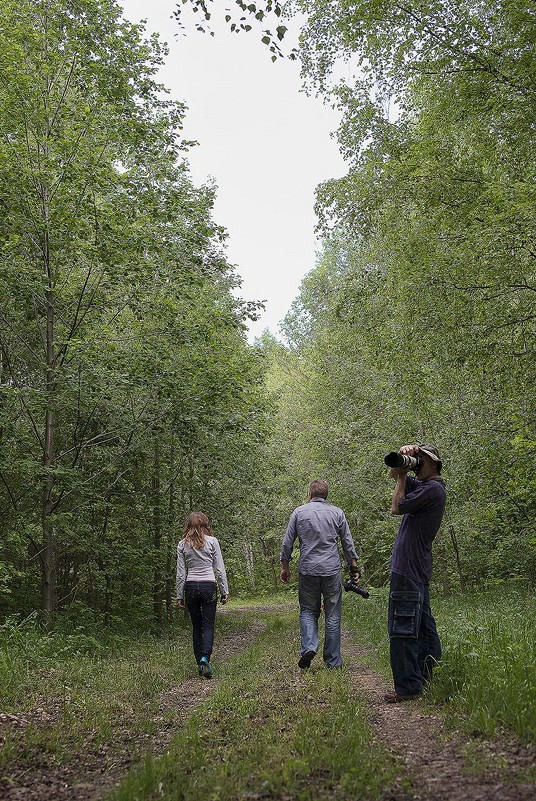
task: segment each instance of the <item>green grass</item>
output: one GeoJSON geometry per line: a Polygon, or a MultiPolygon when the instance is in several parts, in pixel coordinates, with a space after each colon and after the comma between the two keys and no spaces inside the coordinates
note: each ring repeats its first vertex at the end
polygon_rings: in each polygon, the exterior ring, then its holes
{"type": "Polygon", "coordinates": [[[303,674],[296,667],[297,644],[297,617],[295,611],[267,617],[267,629],[250,648],[221,668],[221,682],[207,701],[198,707],[183,730],[172,742],[167,755],[160,760],[147,759],[141,769],[132,773],[110,797],[114,801],[146,801],[157,798],[178,801],[226,801],[255,798],[291,798],[295,801],[312,801],[318,799],[376,798],[393,783],[396,772],[392,759],[378,743],[373,744],[371,732],[366,722],[362,702],[354,697],[345,671],[327,671],[320,665],[303,674]]]}
{"type": "MultiPolygon", "coordinates": [[[[45,758],[54,763],[75,763],[83,748],[97,750],[101,743],[111,750],[126,737],[138,743],[140,764],[110,796],[110,801],[151,801],[155,799],[190,801],[245,801],[254,798],[291,798],[295,801],[382,797],[395,785],[398,768],[368,727],[363,701],[353,693],[346,671],[326,671],[318,658],[307,672],[297,670],[298,627],[296,598],[284,595],[279,606],[270,599],[259,599],[262,610],[241,602],[228,606],[229,614],[218,616],[215,649],[216,676],[211,695],[193,710],[187,722],[174,706],[165,710],[166,723],[177,731],[162,758],[142,753],[147,737],[157,736],[161,694],[195,675],[189,621],[178,615],[174,629],[161,637],[104,635],[79,629],[70,633],[42,630],[30,620],[23,625],[10,621],[0,629],[0,688],[5,712],[28,717],[28,725],[6,737],[0,750],[0,768],[8,776],[10,763],[23,771],[45,758]],[[237,656],[226,662],[217,659],[219,644],[226,635],[244,630],[262,618],[266,628],[237,656]]],[[[525,592],[433,598],[445,656],[425,697],[445,711],[446,720],[498,738],[502,730],[516,733],[525,743],[534,740],[536,697],[534,616],[536,600],[525,592]]],[[[377,590],[367,600],[345,593],[342,616],[355,641],[367,646],[371,666],[390,676],[386,624],[387,591],[377,590]]]]}
{"type": "MultiPolygon", "coordinates": [[[[20,625],[10,621],[0,628],[0,691],[3,712],[24,716],[33,710],[44,710],[44,715],[38,713],[16,738],[8,737],[0,747],[0,768],[6,770],[15,758],[25,760],[38,752],[53,755],[56,762],[67,762],[88,737],[94,746],[113,741],[116,732],[126,728],[134,732],[150,732],[154,729],[153,714],[158,710],[160,694],[192,674],[191,632],[189,621],[178,615],[174,632],[160,638],[149,635],[132,640],[124,636],[85,634],[80,630],[70,635],[57,631],[47,631],[30,621],[20,625]]],[[[242,625],[230,616],[218,620],[218,637],[223,636],[242,625]]]]}
{"type": "MultiPolygon", "coordinates": [[[[501,729],[513,731],[524,742],[534,742],[536,731],[536,635],[535,631],[536,599],[533,594],[516,590],[482,593],[467,596],[433,597],[432,604],[443,646],[443,660],[426,695],[430,701],[446,705],[447,719],[455,717],[456,725],[494,737],[501,729]]],[[[389,676],[388,641],[386,627],[387,590],[374,591],[368,602],[350,598],[358,603],[344,603],[345,620],[357,639],[372,646],[372,664],[389,676]]]]}

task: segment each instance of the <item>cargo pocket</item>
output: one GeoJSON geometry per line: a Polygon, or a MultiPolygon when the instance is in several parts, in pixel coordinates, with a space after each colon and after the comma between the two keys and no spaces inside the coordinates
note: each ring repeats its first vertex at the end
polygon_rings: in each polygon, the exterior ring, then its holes
{"type": "Polygon", "coordinates": [[[420,626],[421,609],[419,592],[409,591],[391,591],[389,601],[389,635],[392,637],[417,637],[420,626]]]}

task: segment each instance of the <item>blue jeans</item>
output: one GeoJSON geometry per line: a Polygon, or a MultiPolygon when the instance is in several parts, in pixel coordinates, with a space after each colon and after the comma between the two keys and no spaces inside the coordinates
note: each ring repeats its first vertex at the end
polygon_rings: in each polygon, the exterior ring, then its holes
{"type": "Polygon", "coordinates": [[[390,660],[396,692],[405,695],[418,694],[422,692],[423,684],[430,679],[434,665],[442,658],[441,644],[431,609],[428,585],[419,583],[408,577],[391,573],[388,618],[388,629],[390,640],[390,660]]]}
{"type": "Polygon", "coordinates": [[[320,615],[322,598],[324,603],[325,621],[325,632],[323,652],[324,663],[329,667],[339,667],[343,664],[340,647],[341,641],[341,622],[342,588],[341,572],[333,575],[325,576],[316,576],[299,574],[299,588],[301,652],[312,651],[317,652],[319,647],[318,628],[318,620],[320,615]]]}
{"type": "Polygon", "coordinates": [[[191,618],[193,630],[193,648],[197,664],[204,655],[210,661],[213,644],[216,608],[217,604],[217,586],[215,582],[205,581],[185,581],[185,602],[191,618]]]}

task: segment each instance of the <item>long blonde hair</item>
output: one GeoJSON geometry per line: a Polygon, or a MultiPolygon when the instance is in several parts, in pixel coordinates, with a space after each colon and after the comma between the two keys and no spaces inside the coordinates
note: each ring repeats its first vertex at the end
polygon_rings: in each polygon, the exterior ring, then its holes
{"type": "Polygon", "coordinates": [[[208,518],[203,512],[192,512],[186,521],[183,531],[183,538],[185,542],[193,548],[199,549],[204,546],[207,536],[212,536],[212,531],[210,527],[208,518]]]}

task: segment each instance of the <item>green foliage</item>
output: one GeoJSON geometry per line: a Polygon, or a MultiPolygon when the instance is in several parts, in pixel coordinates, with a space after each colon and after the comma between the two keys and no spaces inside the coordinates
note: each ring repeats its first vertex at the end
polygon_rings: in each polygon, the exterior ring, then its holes
{"type": "Polygon", "coordinates": [[[146,40],[142,27],[122,20],[120,6],[107,0],[86,0],[69,9],[60,2],[4,3],[0,33],[1,67],[11,78],[0,86],[0,168],[3,184],[0,236],[0,298],[2,309],[0,341],[0,516],[4,532],[0,586],[0,614],[27,613],[41,605],[48,615],[76,599],[95,611],[106,625],[125,616],[140,623],[152,612],[160,626],[172,606],[175,550],[185,516],[195,506],[208,512],[222,542],[244,542],[245,532],[233,510],[240,507],[243,523],[252,514],[246,486],[258,472],[256,454],[263,437],[266,406],[257,352],[245,342],[246,320],[256,315],[259,304],[236,297],[240,282],[224,255],[225,232],[212,220],[214,186],[194,187],[183,154],[189,144],[181,138],[184,105],[168,99],[154,77],[166,53],[156,36],[146,40]]]}
{"type": "Polygon", "coordinates": [[[390,486],[384,477],[383,454],[407,441],[435,441],[443,453],[449,500],[443,533],[436,545],[436,576],[447,592],[510,576],[536,579],[534,457],[534,342],[536,311],[534,260],[534,66],[527,37],[534,11],[525,3],[422,3],[416,10],[379,1],[370,3],[298,3],[307,16],[302,32],[301,51],[305,75],[340,106],[343,116],[338,139],[349,166],[348,175],[319,187],[317,206],[325,241],[316,266],[305,279],[284,326],[290,349],[274,448],[279,454],[293,454],[292,476],[295,490],[319,472],[331,483],[334,500],[344,507],[363,550],[368,572],[381,582],[395,529],[387,514],[390,486]],[[355,82],[332,83],[341,57],[358,66],[355,82]]]}
{"type": "Polygon", "coordinates": [[[442,601],[440,607],[445,629],[444,644],[444,658],[430,692],[431,700],[442,702],[447,701],[464,717],[467,709],[472,711],[466,724],[494,737],[501,728],[511,729],[526,741],[534,740],[536,733],[536,717],[534,713],[536,698],[536,641],[531,620],[535,610],[535,598],[511,587],[497,588],[495,595],[486,594],[469,600],[461,606],[459,602],[442,601]]]}
{"type": "Polygon", "coordinates": [[[42,675],[49,671],[56,671],[59,664],[70,663],[80,657],[89,656],[92,660],[105,648],[104,642],[95,635],[95,631],[81,626],[69,627],[69,631],[47,631],[38,624],[35,614],[28,619],[21,621],[15,618],[7,618],[0,627],[0,690],[6,705],[27,703],[38,690],[42,675]]]}
{"type": "MultiPolygon", "coordinates": [[[[134,625],[163,624],[172,610],[175,551],[184,518],[193,507],[208,512],[228,563],[232,595],[278,590],[280,540],[292,508],[304,501],[309,480],[322,475],[331,483],[331,500],[344,508],[372,585],[383,584],[396,524],[388,513],[390,489],[382,464],[383,454],[405,441],[434,440],[444,452],[449,508],[436,550],[436,578],[446,592],[519,576],[531,582],[536,578],[534,352],[534,60],[530,58],[533,12],[528,3],[420,3],[418,11],[378,0],[351,5],[301,0],[291,7],[305,13],[300,51],[305,77],[336,101],[344,115],[338,139],[349,166],[348,175],[319,187],[317,204],[324,240],[316,266],[305,279],[284,326],[287,346],[266,334],[251,348],[245,340],[246,320],[257,315],[258,305],[235,297],[241,283],[224,256],[225,232],[212,219],[215,186],[194,187],[184,157],[183,104],[168,99],[154,78],[167,49],[141,27],[122,20],[119,6],[110,0],[85,0],[68,9],[60,2],[7,1],[0,25],[0,65],[7,78],[0,86],[0,167],[3,211],[0,223],[0,513],[4,535],[0,555],[0,615],[27,614],[41,605],[47,613],[79,602],[107,626],[127,617],[134,625]],[[331,79],[341,58],[356,66],[356,80],[335,85],[331,79]]],[[[280,3],[237,3],[243,18],[227,20],[243,31],[275,14],[277,25],[263,31],[275,56],[285,33],[280,3]]],[[[211,5],[191,3],[207,20],[211,5]]]]}

